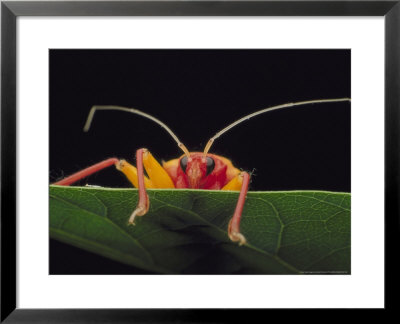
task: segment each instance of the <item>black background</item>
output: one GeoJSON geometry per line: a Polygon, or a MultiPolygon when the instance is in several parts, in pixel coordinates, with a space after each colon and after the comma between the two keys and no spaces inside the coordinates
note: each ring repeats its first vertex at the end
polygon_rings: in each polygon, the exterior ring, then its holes
{"type": "MultiPolygon", "coordinates": [[[[117,105],[136,108],[153,115],[167,124],[191,151],[202,151],[209,138],[230,123],[245,115],[269,106],[306,100],[350,97],[350,50],[50,50],[50,183],[90,165],[110,157],[124,158],[133,163],[135,150],[142,147],[148,148],[158,160],[176,158],[182,154],[173,139],[154,122],[128,113],[112,111],[101,111],[96,114],[90,132],[84,133],[82,129],[92,105],[117,105]]],[[[243,123],[217,139],[210,152],[221,155],[231,159],[236,167],[254,172],[250,190],[325,190],[350,192],[350,103],[343,102],[295,107],[262,115],[243,123]]],[[[50,239],[50,274],[87,273],[146,273],[141,270],[126,266],[50,239]]],[[[77,183],[116,187],[132,187],[115,168],[109,168],[77,183]]]]}

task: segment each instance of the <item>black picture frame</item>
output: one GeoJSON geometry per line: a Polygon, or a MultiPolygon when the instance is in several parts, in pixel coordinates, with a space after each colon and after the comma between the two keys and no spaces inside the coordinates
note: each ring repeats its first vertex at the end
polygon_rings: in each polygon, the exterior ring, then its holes
{"type": "Polygon", "coordinates": [[[231,310],[217,309],[211,310],[167,309],[96,309],[16,309],[17,294],[16,289],[16,170],[16,68],[17,40],[16,19],[20,16],[384,16],[385,20],[385,251],[385,310],[395,309],[395,296],[398,279],[390,252],[398,246],[399,223],[399,168],[400,148],[399,144],[400,66],[400,1],[274,1],[259,1],[85,1],[1,1],[1,8],[1,321],[7,323],[28,323],[32,322],[45,323],[75,323],[98,322],[106,323],[151,322],[235,322],[242,316],[262,316],[266,310],[231,310]]]}

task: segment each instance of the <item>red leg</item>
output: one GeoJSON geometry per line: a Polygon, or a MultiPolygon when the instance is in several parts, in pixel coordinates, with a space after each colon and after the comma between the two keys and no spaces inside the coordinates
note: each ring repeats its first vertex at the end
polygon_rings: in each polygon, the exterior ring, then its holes
{"type": "Polygon", "coordinates": [[[134,225],[134,220],[136,216],[142,216],[146,214],[149,209],[149,198],[146,191],[144,181],[143,155],[143,153],[147,151],[146,149],[138,149],[136,153],[137,167],[138,182],[139,198],[138,203],[136,208],[128,220],[128,224],[134,225]]]}
{"type": "Polygon", "coordinates": [[[110,158],[106,160],[105,160],[87,168],[78,172],[59,181],[52,184],[58,185],[62,185],[67,186],[88,176],[103,169],[112,165],[116,165],[119,163],[119,159],[115,158],[110,158]]]}
{"type": "Polygon", "coordinates": [[[235,211],[232,218],[229,223],[228,228],[228,235],[230,239],[234,242],[239,242],[239,245],[242,245],[246,243],[246,239],[240,232],[240,227],[239,229],[243,209],[248,189],[250,179],[250,175],[246,172],[243,172],[239,175],[243,177],[243,180],[240,192],[235,211]]]}

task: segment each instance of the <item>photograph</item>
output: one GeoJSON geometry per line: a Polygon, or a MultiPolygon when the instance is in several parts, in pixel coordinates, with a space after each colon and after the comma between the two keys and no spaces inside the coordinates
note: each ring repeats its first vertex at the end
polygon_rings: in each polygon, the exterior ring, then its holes
{"type": "Polygon", "coordinates": [[[249,275],[253,274],[290,275],[351,275],[351,49],[239,49],[49,49],[49,275],[114,274],[163,274],[186,275],[194,274],[249,275]]]}

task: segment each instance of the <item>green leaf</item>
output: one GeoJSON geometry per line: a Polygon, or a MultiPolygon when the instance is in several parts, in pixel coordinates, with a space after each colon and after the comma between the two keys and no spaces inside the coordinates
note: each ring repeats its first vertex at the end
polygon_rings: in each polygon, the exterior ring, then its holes
{"type": "Polygon", "coordinates": [[[272,274],[313,273],[350,273],[350,194],[318,191],[260,192],[249,192],[243,212],[241,230],[249,243],[243,246],[230,242],[227,233],[227,227],[234,210],[238,192],[203,190],[174,190],[158,189],[148,190],[150,201],[150,209],[147,215],[137,218],[136,226],[128,226],[127,221],[137,202],[137,189],[52,186],[50,188],[50,237],[121,262],[153,272],[181,274],[190,273],[220,273],[224,274],[239,273],[272,274]]]}

